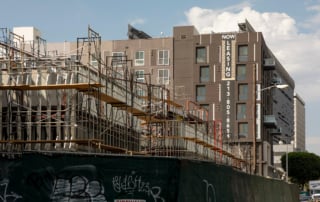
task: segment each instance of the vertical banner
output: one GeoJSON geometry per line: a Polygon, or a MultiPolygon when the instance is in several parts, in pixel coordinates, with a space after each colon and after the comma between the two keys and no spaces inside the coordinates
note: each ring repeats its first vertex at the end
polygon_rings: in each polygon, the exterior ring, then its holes
{"type": "Polygon", "coordinates": [[[236,58],[235,51],[235,43],[236,35],[234,34],[225,34],[227,35],[222,35],[222,72],[222,80],[235,80],[235,74],[236,76],[235,67],[235,62],[236,58]]]}
{"type": "Polygon", "coordinates": [[[222,81],[222,117],[223,119],[222,124],[224,135],[229,138],[232,134],[234,130],[235,116],[235,102],[234,97],[235,93],[234,86],[236,76],[235,63],[236,59],[235,54],[235,46],[236,34],[226,34],[222,36],[222,68],[221,66],[222,72],[222,77],[221,75],[222,81]]]}

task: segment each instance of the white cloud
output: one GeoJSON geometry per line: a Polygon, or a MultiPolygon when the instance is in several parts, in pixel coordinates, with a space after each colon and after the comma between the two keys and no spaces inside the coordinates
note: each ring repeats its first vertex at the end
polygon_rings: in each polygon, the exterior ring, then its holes
{"type": "Polygon", "coordinates": [[[204,9],[197,7],[192,8],[186,12],[188,23],[194,25],[200,33],[234,31],[238,30],[237,24],[245,19],[249,21],[256,31],[262,32],[268,46],[294,80],[296,85],[296,91],[304,100],[306,104],[307,128],[306,140],[307,150],[320,156],[320,150],[319,125],[317,121],[320,111],[320,54],[320,5],[315,5],[307,8],[308,12],[309,18],[302,22],[297,23],[294,18],[285,13],[271,12],[266,12],[262,13],[254,10],[248,5],[239,5],[225,9],[217,10],[204,9]],[[304,28],[303,32],[299,30],[299,27],[304,28]]]}
{"type": "Polygon", "coordinates": [[[319,148],[320,142],[320,137],[308,137],[307,135],[306,142],[307,148],[306,148],[308,152],[314,153],[320,155],[320,146],[319,148]]]}
{"type": "Polygon", "coordinates": [[[319,31],[320,19],[320,12],[319,14],[320,8],[320,4],[317,9],[315,8],[311,11],[317,11],[314,13],[316,14],[312,16],[312,18],[307,19],[301,26],[301,27],[306,28],[312,30],[316,32],[317,31],[319,31]]]}
{"type": "MultiPolygon", "coordinates": [[[[247,19],[256,31],[262,32],[267,44],[271,50],[279,60],[295,81],[296,85],[296,90],[302,97],[306,101],[320,100],[320,88],[315,86],[316,83],[320,87],[320,81],[319,77],[320,73],[320,68],[318,67],[320,63],[320,57],[318,55],[320,51],[320,38],[316,31],[312,33],[300,33],[294,19],[285,13],[271,12],[267,12],[261,13],[252,9],[249,4],[241,4],[225,9],[217,10],[213,10],[196,7],[191,8],[186,14],[188,22],[196,27],[200,33],[235,31],[238,30],[237,24],[247,19]]],[[[320,23],[320,15],[315,14],[312,19],[308,20],[309,25],[320,23]]],[[[315,10],[320,9],[320,7],[315,6],[309,9],[315,10]]]]}
{"type": "Polygon", "coordinates": [[[145,19],[139,18],[137,18],[132,20],[128,23],[134,26],[136,25],[143,24],[145,23],[145,19]]]}
{"type": "Polygon", "coordinates": [[[315,5],[307,7],[307,10],[312,11],[320,11],[320,5],[315,5]]]}

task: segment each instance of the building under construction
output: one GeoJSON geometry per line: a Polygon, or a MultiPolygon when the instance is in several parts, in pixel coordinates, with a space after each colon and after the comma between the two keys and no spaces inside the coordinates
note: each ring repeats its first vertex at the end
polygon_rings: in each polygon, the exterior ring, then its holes
{"type": "Polygon", "coordinates": [[[128,155],[167,156],[210,160],[231,165],[249,173],[250,163],[228,152],[228,148],[222,142],[221,121],[208,121],[208,112],[193,102],[189,101],[183,106],[174,102],[170,98],[170,91],[162,85],[152,84],[150,80],[140,81],[130,69],[132,62],[125,55],[101,57],[101,36],[89,27],[88,36],[77,38],[76,55],[70,56],[56,54],[53,58],[46,49],[46,41],[38,35],[33,36],[33,40],[27,40],[22,36],[5,28],[1,28],[0,45],[0,93],[1,97],[0,108],[0,143],[1,153],[10,157],[29,151],[46,152],[66,152],[119,154],[128,155]],[[139,94],[142,90],[145,94],[139,94]]]}

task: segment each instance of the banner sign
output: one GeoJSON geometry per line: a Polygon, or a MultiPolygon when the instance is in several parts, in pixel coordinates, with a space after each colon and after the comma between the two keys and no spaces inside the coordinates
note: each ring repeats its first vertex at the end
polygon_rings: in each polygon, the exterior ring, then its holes
{"type": "Polygon", "coordinates": [[[227,35],[222,35],[222,80],[235,80],[235,43],[236,35],[234,34],[225,34],[227,35]]]}

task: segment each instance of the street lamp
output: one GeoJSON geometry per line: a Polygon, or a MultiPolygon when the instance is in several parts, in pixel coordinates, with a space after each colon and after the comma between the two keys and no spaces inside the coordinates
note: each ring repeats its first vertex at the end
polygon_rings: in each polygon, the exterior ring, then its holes
{"type": "Polygon", "coordinates": [[[266,90],[270,90],[268,89],[274,88],[283,89],[289,87],[289,85],[287,84],[276,84],[269,86],[260,90],[260,92],[266,90]]]}

